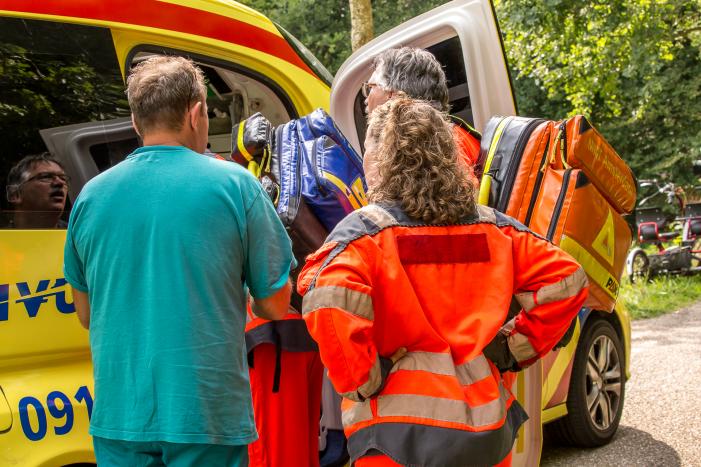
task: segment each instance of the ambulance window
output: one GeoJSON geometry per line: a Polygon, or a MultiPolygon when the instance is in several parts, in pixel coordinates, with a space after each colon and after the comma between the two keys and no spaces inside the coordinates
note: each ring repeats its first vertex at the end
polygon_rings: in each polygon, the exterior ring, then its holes
{"type": "MultiPolygon", "coordinates": [[[[0,135],[2,142],[0,149],[0,186],[2,214],[0,218],[0,228],[7,227],[47,228],[66,225],[71,200],[65,197],[64,213],[58,218],[55,213],[61,206],[59,177],[49,178],[45,175],[33,178],[36,174],[26,170],[13,180],[13,186],[7,191],[7,178],[10,171],[24,156],[47,152],[47,147],[39,130],[108,120],[129,115],[120,69],[109,29],[48,21],[0,17],[0,135]]],[[[74,180],[78,178],[71,172],[73,165],[67,159],[72,155],[50,154],[63,164],[68,177],[74,180]]],[[[104,148],[95,150],[105,154],[116,153],[107,141],[102,141],[104,148]]]]}
{"type": "Polygon", "coordinates": [[[470,126],[474,126],[474,121],[469,93],[465,63],[463,57],[463,52],[459,38],[456,36],[427,48],[438,60],[442,64],[446,74],[448,89],[449,89],[450,113],[466,121],[470,126]]]}
{"type": "MultiPolygon", "coordinates": [[[[226,158],[231,154],[231,133],[232,125],[258,112],[262,113],[274,126],[285,123],[296,116],[289,113],[288,108],[278,94],[265,83],[246,73],[244,69],[236,70],[234,66],[228,67],[226,63],[213,60],[209,63],[204,59],[193,57],[198,66],[202,69],[206,79],[209,123],[209,150],[226,158]]],[[[138,52],[132,62],[132,66],[154,54],[148,52],[138,52]]]]}

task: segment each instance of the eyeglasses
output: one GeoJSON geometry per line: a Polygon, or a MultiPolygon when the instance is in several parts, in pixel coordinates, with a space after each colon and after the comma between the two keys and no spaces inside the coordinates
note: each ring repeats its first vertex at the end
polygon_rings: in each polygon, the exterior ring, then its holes
{"type": "Polygon", "coordinates": [[[22,185],[32,181],[37,181],[44,184],[49,184],[53,183],[54,179],[57,179],[64,184],[67,185],[70,183],[70,177],[65,174],[54,173],[48,172],[41,172],[24,181],[19,185],[22,185]]]}
{"type": "Polygon", "coordinates": [[[364,82],[361,87],[362,95],[366,98],[367,98],[371,91],[373,87],[380,86],[376,83],[364,82]]]}

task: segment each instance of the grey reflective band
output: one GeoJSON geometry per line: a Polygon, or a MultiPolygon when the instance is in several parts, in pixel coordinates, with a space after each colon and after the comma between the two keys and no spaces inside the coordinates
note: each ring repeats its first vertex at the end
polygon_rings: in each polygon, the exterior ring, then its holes
{"type": "Polygon", "coordinates": [[[361,422],[373,420],[373,418],[369,400],[362,402],[355,402],[353,406],[343,411],[342,416],[342,423],[344,427],[349,427],[361,422]]]}
{"type": "Polygon", "coordinates": [[[500,328],[500,332],[507,336],[511,333],[515,327],[515,320],[516,318],[514,317],[507,322],[500,328]]]}
{"type": "Polygon", "coordinates": [[[526,336],[517,332],[508,337],[508,345],[509,349],[519,365],[524,367],[520,364],[537,356],[537,353],[526,336]]]}
{"type": "Polygon", "coordinates": [[[536,298],[538,304],[544,304],[566,299],[577,295],[589,283],[584,269],[580,267],[572,274],[553,284],[543,287],[537,291],[536,298]]]}
{"type": "Polygon", "coordinates": [[[370,204],[360,209],[359,214],[373,224],[377,230],[382,230],[386,228],[398,225],[398,221],[386,210],[380,206],[375,204],[370,204]]]}
{"type": "Polygon", "coordinates": [[[382,395],[377,398],[377,411],[378,417],[412,417],[460,424],[472,427],[479,427],[491,425],[498,423],[504,418],[506,410],[506,402],[510,395],[500,386],[500,397],[482,405],[471,407],[463,400],[459,400],[411,394],[387,395],[382,395]]]}
{"type": "Polygon", "coordinates": [[[348,441],[348,447],[352,462],[373,449],[383,452],[402,465],[441,467],[465,467],[467,458],[470,465],[493,465],[499,463],[511,450],[519,427],[529,418],[515,399],[507,411],[504,423],[498,428],[480,431],[461,430],[414,423],[395,422],[374,424],[360,429],[351,435],[348,441]]]}
{"type": "Polygon", "coordinates": [[[338,309],[353,315],[372,321],[374,318],[374,313],[372,299],[370,295],[354,290],[339,286],[320,286],[312,289],[304,296],[303,301],[302,312],[304,315],[323,308],[331,308],[338,309]]]}
{"type": "Polygon", "coordinates": [[[456,372],[458,379],[462,385],[470,385],[489,377],[493,377],[491,367],[486,357],[482,353],[475,358],[456,367],[456,372]]]}
{"type": "MultiPolygon", "coordinates": [[[[506,403],[511,396],[499,381],[499,397],[487,403],[472,407],[462,400],[442,398],[423,395],[407,394],[380,395],[377,399],[377,417],[409,417],[460,424],[475,428],[497,424],[505,417],[506,403]]],[[[370,409],[370,399],[355,404],[344,412],[343,418],[345,427],[349,427],[356,423],[373,419],[370,409]]]]}
{"type": "Polygon", "coordinates": [[[518,293],[514,295],[514,296],[523,309],[527,312],[535,308],[536,304],[535,300],[536,300],[534,292],[521,292],[523,293],[518,293]]]}
{"type": "Polygon", "coordinates": [[[455,376],[462,386],[469,385],[488,377],[492,376],[491,368],[486,358],[481,354],[469,361],[457,366],[453,363],[452,355],[448,353],[439,353],[415,351],[417,352],[410,352],[396,362],[391,371],[393,373],[400,370],[407,371],[422,371],[447,376],[455,376]]]}
{"type": "Polygon", "coordinates": [[[414,371],[424,371],[442,375],[453,376],[456,374],[454,363],[451,354],[447,353],[438,353],[417,351],[415,352],[409,352],[396,362],[391,371],[393,373],[399,370],[414,371]]]}
{"type": "Polygon", "coordinates": [[[575,272],[555,283],[545,286],[534,292],[525,292],[514,295],[523,309],[528,312],[536,306],[563,300],[577,295],[588,283],[587,277],[584,269],[580,267],[575,272]]]}
{"type": "Polygon", "coordinates": [[[480,222],[492,224],[496,224],[496,215],[494,209],[483,205],[477,205],[477,210],[480,222]]]}
{"type": "Polygon", "coordinates": [[[348,392],[340,394],[343,397],[355,401],[365,400],[376,392],[382,384],[382,374],[379,356],[376,355],[375,360],[372,367],[370,368],[367,381],[363,384],[355,391],[348,392]]]}

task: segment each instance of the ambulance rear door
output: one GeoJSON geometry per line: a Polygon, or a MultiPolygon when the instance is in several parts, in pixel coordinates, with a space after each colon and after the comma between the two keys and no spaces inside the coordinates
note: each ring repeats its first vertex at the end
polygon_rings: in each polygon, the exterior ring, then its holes
{"type": "Polygon", "coordinates": [[[332,85],[330,112],[336,122],[357,150],[361,150],[365,135],[366,121],[364,98],[361,91],[362,84],[370,78],[373,58],[381,52],[393,47],[410,46],[425,48],[432,52],[444,67],[448,81],[452,114],[461,118],[481,132],[492,115],[515,115],[516,108],[506,61],[497,22],[492,4],[489,0],[456,0],[412,19],[383,34],[359,49],[346,60],[337,73],[332,85]]]}

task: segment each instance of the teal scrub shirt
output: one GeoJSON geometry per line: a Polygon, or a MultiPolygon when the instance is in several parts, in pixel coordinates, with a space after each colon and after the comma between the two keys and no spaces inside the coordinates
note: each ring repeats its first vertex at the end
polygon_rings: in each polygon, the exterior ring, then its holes
{"type": "Polygon", "coordinates": [[[90,338],[95,380],[95,396],[90,433],[103,438],[133,441],[165,441],[177,443],[246,444],[256,439],[244,342],[246,288],[255,298],[267,298],[287,283],[290,269],[295,265],[290,240],[271,202],[255,178],[238,165],[201,155],[183,147],[153,146],[138,149],[119,164],[94,178],[85,186],[72,209],[65,247],[64,271],[67,281],[78,290],[88,292],[91,307],[90,338]]]}

